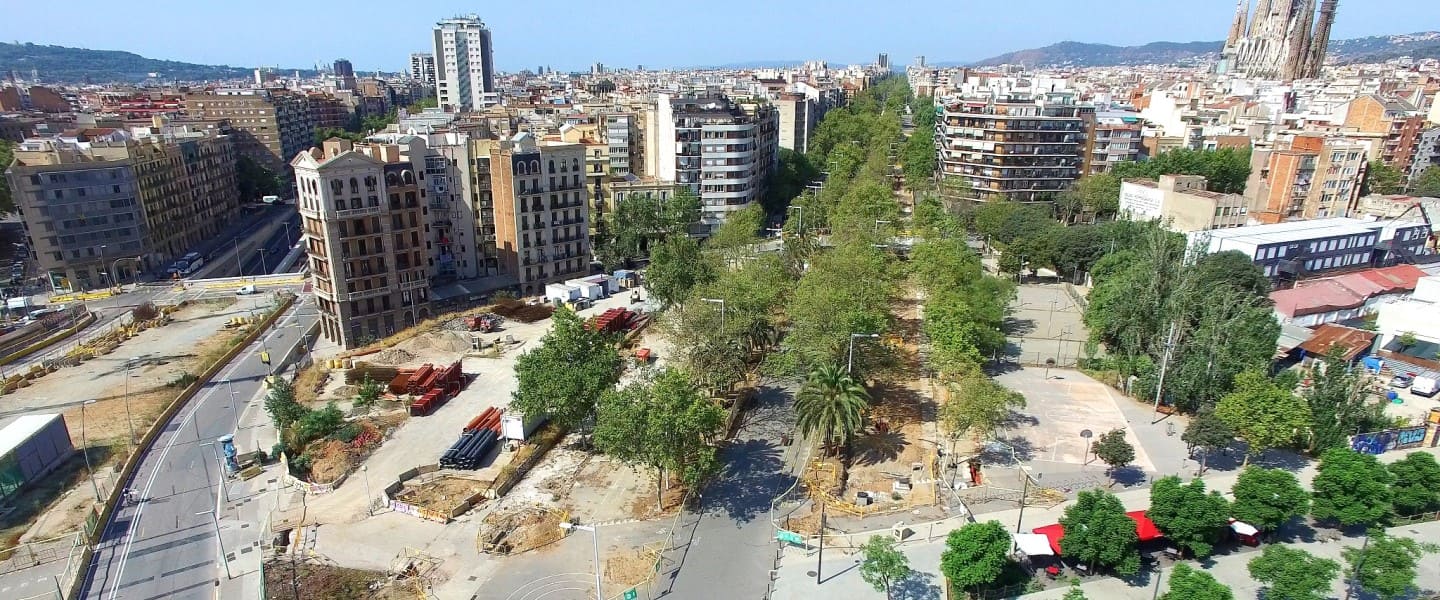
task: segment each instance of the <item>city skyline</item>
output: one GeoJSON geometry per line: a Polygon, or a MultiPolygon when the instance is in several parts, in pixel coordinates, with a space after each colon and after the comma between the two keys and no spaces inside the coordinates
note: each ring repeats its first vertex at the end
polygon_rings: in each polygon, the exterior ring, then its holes
{"type": "MultiPolygon", "coordinates": [[[[664,3],[642,0],[627,6],[630,10],[601,13],[582,29],[611,27],[631,33],[598,45],[590,35],[564,35],[562,31],[588,21],[583,18],[556,20],[550,14],[581,15],[571,10],[544,13],[503,5],[490,6],[478,14],[495,33],[496,68],[511,72],[543,65],[568,71],[585,69],[597,62],[616,68],[694,67],[765,61],[831,60],[845,63],[872,62],[877,52],[888,52],[893,64],[907,64],[922,54],[932,62],[973,61],[1012,51],[1067,41],[1127,45],[1164,41],[1223,41],[1236,7],[1232,0],[1210,0],[1153,10],[1150,0],[1116,0],[1103,11],[1080,10],[1075,3],[1043,0],[970,8],[950,19],[921,18],[929,5],[913,2],[888,3],[889,10],[877,12],[870,3],[840,0],[818,12],[802,6],[743,0],[718,5],[690,4],[687,19],[677,21],[664,3]],[[742,25],[724,35],[696,36],[680,25],[687,22],[742,25]],[[770,18],[757,21],[750,14],[764,14],[770,18]]],[[[354,2],[338,13],[322,3],[298,4],[259,0],[244,14],[223,14],[223,7],[192,3],[159,2],[169,22],[229,23],[254,42],[246,45],[203,45],[215,37],[212,27],[182,27],[156,37],[147,13],[108,15],[107,42],[98,43],[91,30],[59,31],[37,39],[31,23],[46,21],[45,8],[28,4],[6,8],[11,18],[0,24],[0,40],[133,52],[147,57],[210,64],[304,68],[346,57],[363,72],[407,70],[410,53],[430,51],[430,35],[436,21],[476,11],[476,7],[451,0],[373,20],[381,5],[373,0],[354,2]],[[367,34],[346,36],[341,31],[361,31],[367,34]]],[[[1440,30],[1440,14],[1425,10],[1421,0],[1369,0],[1363,4],[1342,2],[1332,39],[1440,30]]],[[[79,0],[72,5],[78,13],[110,11],[95,0],[79,0]]]]}

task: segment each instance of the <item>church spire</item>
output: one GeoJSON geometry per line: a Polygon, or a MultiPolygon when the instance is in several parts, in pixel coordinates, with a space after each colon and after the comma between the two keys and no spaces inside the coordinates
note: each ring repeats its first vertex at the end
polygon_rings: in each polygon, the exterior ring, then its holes
{"type": "Polygon", "coordinates": [[[1233,48],[1237,46],[1241,38],[1246,35],[1247,24],[1249,16],[1249,0],[1237,0],[1237,11],[1228,36],[1225,48],[1233,48]]]}

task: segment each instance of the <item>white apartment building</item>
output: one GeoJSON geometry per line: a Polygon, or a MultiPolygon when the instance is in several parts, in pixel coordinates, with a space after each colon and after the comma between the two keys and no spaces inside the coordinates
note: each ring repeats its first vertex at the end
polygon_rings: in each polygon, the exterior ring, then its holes
{"type": "Polygon", "coordinates": [[[738,105],[724,96],[673,98],[662,93],[658,98],[656,120],[658,160],[656,173],[661,180],[674,182],[688,187],[700,197],[702,206],[700,230],[695,233],[707,234],[724,222],[727,215],[761,199],[766,189],[766,180],[778,164],[778,112],[773,106],[756,104],[738,105]]]}
{"type": "Polygon", "coordinates": [[[434,60],[438,101],[441,107],[476,110],[499,102],[495,83],[491,32],[476,14],[439,21],[433,31],[434,60]]]}
{"type": "Polygon", "coordinates": [[[425,85],[432,86],[436,85],[436,70],[435,55],[431,53],[411,53],[409,61],[411,79],[418,81],[425,85]]]}

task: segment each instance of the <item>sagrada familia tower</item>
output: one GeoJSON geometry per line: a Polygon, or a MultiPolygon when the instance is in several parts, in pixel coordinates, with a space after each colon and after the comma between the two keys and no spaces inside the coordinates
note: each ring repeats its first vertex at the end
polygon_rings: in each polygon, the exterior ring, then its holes
{"type": "Polygon", "coordinates": [[[1250,77],[1289,80],[1318,77],[1325,58],[1339,0],[1319,0],[1317,17],[1316,0],[1259,0],[1252,16],[1248,0],[1239,0],[1236,15],[1222,54],[1222,70],[1250,77]]]}

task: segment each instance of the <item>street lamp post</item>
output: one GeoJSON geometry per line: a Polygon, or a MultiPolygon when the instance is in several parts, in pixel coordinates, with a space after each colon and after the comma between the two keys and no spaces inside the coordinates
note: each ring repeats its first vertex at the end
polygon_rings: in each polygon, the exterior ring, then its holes
{"type": "Polygon", "coordinates": [[[99,245],[100,251],[100,269],[98,272],[100,276],[102,284],[109,286],[107,278],[107,275],[103,269],[104,264],[106,261],[106,251],[107,245],[103,244],[99,245]]]}
{"type": "Polygon", "coordinates": [[[1053,326],[1054,322],[1053,319],[1055,310],[1058,304],[1056,300],[1052,299],[1050,302],[1050,306],[1049,319],[1047,323],[1047,335],[1051,335],[1053,331],[1053,326]]]}
{"type": "Polygon", "coordinates": [[[366,491],[367,512],[372,516],[374,515],[374,506],[373,497],[371,492],[370,483],[368,479],[368,466],[362,465],[360,469],[362,473],[366,491]]]}
{"type": "Polygon", "coordinates": [[[209,510],[195,513],[197,516],[208,514],[212,517],[212,522],[220,553],[219,558],[225,568],[227,580],[233,579],[223,544],[223,540],[218,522],[218,517],[215,510],[209,510]]]}
{"type": "Polygon", "coordinates": [[[559,523],[561,528],[567,530],[573,529],[590,532],[592,536],[595,566],[595,574],[596,600],[605,600],[602,592],[601,569],[600,556],[598,546],[598,530],[593,526],[588,526],[575,524],[568,522],[559,523]]]}
{"type": "Polygon", "coordinates": [[[134,423],[131,411],[131,406],[129,400],[129,380],[131,376],[131,370],[134,358],[130,358],[125,360],[124,383],[124,400],[126,409],[127,423],[129,431],[129,436],[127,445],[133,449],[135,438],[134,423]]]}
{"type": "Polygon", "coordinates": [[[237,267],[237,277],[244,277],[242,262],[241,261],[241,254],[239,243],[239,237],[234,237],[232,241],[234,245],[237,267]]]}
{"type": "Polygon", "coordinates": [[[239,419],[239,410],[236,398],[236,394],[233,388],[233,382],[228,377],[223,381],[227,385],[228,393],[229,393],[234,417],[235,431],[238,434],[240,428],[239,419]]]}
{"type": "Polygon", "coordinates": [[[890,224],[893,222],[888,220],[884,220],[876,219],[875,222],[875,232],[878,233],[880,228],[880,224],[890,224]]]}
{"type": "Polygon", "coordinates": [[[256,250],[260,255],[262,266],[262,270],[261,275],[265,275],[268,274],[268,267],[265,260],[266,248],[260,248],[256,250]]]}
{"type": "Polygon", "coordinates": [[[721,324],[721,329],[723,333],[725,326],[725,319],[726,301],[723,299],[701,298],[703,302],[719,304],[720,308],[721,324]]]}
{"type": "Polygon", "coordinates": [[[797,231],[803,238],[804,232],[803,210],[804,206],[802,205],[793,205],[787,208],[787,213],[791,210],[797,210],[799,213],[797,227],[797,231]]]}
{"type": "Polygon", "coordinates": [[[879,336],[881,335],[873,333],[869,334],[859,333],[851,333],[849,339],[847,355],[847,374],[853,371],[853,365],[854,343],[856,338],[869,338],[873,339],[881,337],[879,336]]]}
{"type": "Polygon", "coordinates": [[[95,496],[97,502],[103,502],[97,483],[94,477],[94,472],[88,454],[88,440],[86,432],[86,416],[85,407],[96,402],[94,399],[85,401],[81,405],[82,426],[81,430],[82,438],[82,452],[95,496]]]}

